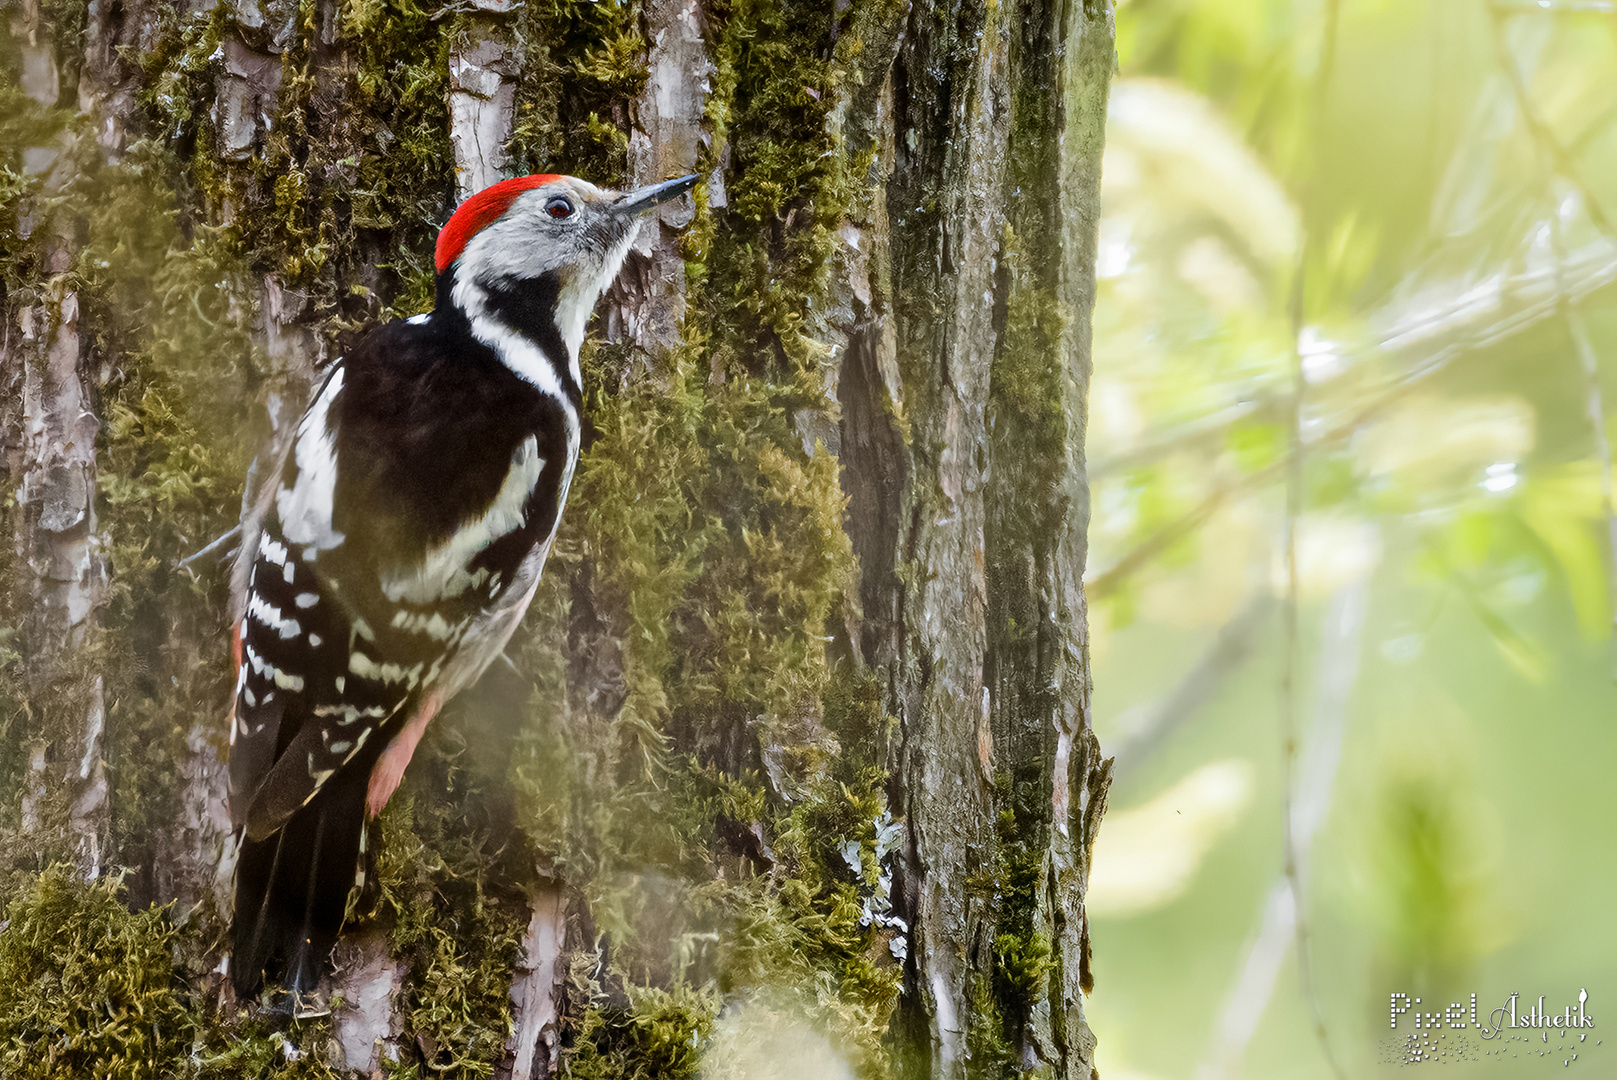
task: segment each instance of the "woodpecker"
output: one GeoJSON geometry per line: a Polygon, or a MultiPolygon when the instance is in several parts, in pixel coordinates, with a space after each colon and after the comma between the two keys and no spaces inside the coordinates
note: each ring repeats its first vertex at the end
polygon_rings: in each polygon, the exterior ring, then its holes
{"type": "Polygon", "coordinates": [[[328,370],[246,523],[232,591],[239,616],[232,643],[237,672],[230,718],[229,806],[238,837],[231,976],[239,996],[249,998],[268,980],[285,988],[294,1003],[312,1000],[342,926],[352,890],[365,891],[374,857],[366,829],[392,796],[430,720],[498,657],[530,603],[559,521],[580,448],[580,348],[592,308],[619,271],[645,212],[692,189],[693,175],[620,194],[565,175],[534,175],[503,181],[466,199],[443,227],[435,244],[436,302],[433,312],[376,327],[328,370]]]}

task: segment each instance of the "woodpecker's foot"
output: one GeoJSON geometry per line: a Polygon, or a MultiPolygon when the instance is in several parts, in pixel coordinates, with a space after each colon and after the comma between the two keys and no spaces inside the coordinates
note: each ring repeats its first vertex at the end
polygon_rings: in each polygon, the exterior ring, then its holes
{"type": "Polygon", "coordinates": [[[373,769],[369,780],[366,805],[368,819],[379,815],[400,783],[405,770],[428,724],[441,708],[442,701],[438,693],[429,693],[419,704],[403,728],[383,752],[373,769]]]}

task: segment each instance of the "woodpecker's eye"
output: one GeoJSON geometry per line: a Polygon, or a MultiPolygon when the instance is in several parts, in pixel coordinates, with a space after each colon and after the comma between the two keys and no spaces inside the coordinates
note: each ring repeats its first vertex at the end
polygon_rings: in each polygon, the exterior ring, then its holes
{"type": "Polygon", "coordinates": [[[572,216],[575,211],[574,205],[568,197],[561,195],[555,195],[546,201],[545,212],[554,219],[564,219],[572,216]]]}

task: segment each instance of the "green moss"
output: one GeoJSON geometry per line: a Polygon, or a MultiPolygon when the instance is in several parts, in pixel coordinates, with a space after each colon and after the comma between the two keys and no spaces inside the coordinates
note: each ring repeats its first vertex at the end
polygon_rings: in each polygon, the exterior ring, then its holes
{"type": "Polygon", "coordinates": [[[54,867],[8,903],[6,928],[0,932],[0,1073],[17,1080],[143,1080],[155,1076],[193,1077],[205,1080],[335,1080],[341,1074],[330,1066],[326,1053],[328,1027],[320,1023],[293,1032],[305,1049],[292,1052],[286,1037],[238,1017],[219,1016],[205,996],[177,976],[170,956],[176,933],[164,907],[132,912],[124,904],[118,877],[84,885],[63,867],[54,867]]]}
{"type": "Polygon", "coordinates": [[[646,82],[645,42],[640,33],[640,5],[629,0],[549,0],[545,3],[519,5],[511,24],[525,75],[517,87],[515,124],[507,146],[515,170],[528,173],[562,172],[587,177],[600,184],[621,185],[627,174],[626,152],[631,104],[646,82]]]}
{"type": "Polygon", "coordinates": [[[715,995],[680,986],[670,992],[651,988],[631,989],[625,1006],[591,1008],[577,1031],[575,1051],[569,1056],[568,1073],[579,1080],[696,1080],[702,1052],[719,1006],[715,995]]]}
{"type": "Polygon", "coordinates": [[[150,1075],[150,1064],[181,1055],[192,1037],[193,1019],[172,986],[168,920],[159,908],[132,915],[118,901],[115,879],[83,887],[61,868],[43,874],[27,893],[14,899],[7,907],[8,928],[0,936],[0,1071],[17,1079],[95,1075],[133,1080],[150,1075]]]}
{"type": "MultiPolygon", "coordinates": [[[[797,414],[824,408],[823,350],[812,329],[825,305],[835,226],[861,197],[827,115],[838,73],[827,57],[832,17],[816,5],[742,0],[715,12],[713,93],[706,106],[714,141],[701,168],[712,168],[729,147],[728,207],[711,208],[699,190],[697,216],[684,238],[690,311],[683,345],[661,361],[657,378],[623,385],[623,355],[601,348],[586,363],[587,403],[596,436],[582,459],[550,573],[568,572],[522,662],[541,677],[513,772],[525,826],[589,903],[588,915],[606,950],[597,989],[574,994],[578,1022],[570,1066],[578,1076],[685,1075],[714,1018],[715,995],[785,984],[805,988],[805,1012],[868,1077],[887,1073],[883,1036],[900,983],[888,932],[864,918],[876,890],[887,724],[874,685],[826,666],[823,629],[841,605],[852,571],[835,462],[822,446],[805,453],[797,414]],[[623,696],[597,721],[589,703],[568,700],[568,653],[587,670],[620,670],[623,696]],[[849,868],[842,844],[860,852],[859,870],[849,868]]],[[[589,113],[547,110],[537,91],[524,115],[527,161],[555,161],[558,143],[583,156],[606,145],[594,121],[623,115],[592,102],[589,113]]],[[[636,71],[608,49],[580,58],[572,44],[578,9],[558,4],[546,62],[637,93],[636,71]]],[[[626,9],[598,5],[599,40],[611,40],[626,9]]]]}
{"type": "MultiPolygon", "coordinates": [[[[883,1036],[900,988],[894,930],[869,917],[887,905],[886,717],[875,681],[827,665],[824,644],[853,575],[835,459],[821,446],[804,447],[800,415],[829,415],[820,331],[839,221],[862,212],[869,150],[849,154],[828,115],[854,45],[831,46],[834,14],[805,0],[728,0],[713,11],[715,71],[703,172],[728,156],[728,206],[710,207],[703,191],[685,244],[691,318],[654,378],[624,378],[630,359],[620,346],[591,347],[584,361],[592,437],[517,659],[533,686],[516,726],[504,702],[462,701],[435,725],[382,827],[380,901],[368,919],[406,963],[404,1052],[395,1074],[487,1075],[510,1031],[509,984],[538,868],[560,876],[601,954],[599,972],[574,979],[567,1020],[575,1076],[690,1076],[725,1002],[783,983],[797,988],[803,1017],[867,1078],[890,1071],[883,1036]],[[581,681],[611,689],[616,672],[622,700],[575,700],[581,681]]],[[[491,27],[487,16],[439,15],[409,0],[344,0],[336,9],[344,62],[331,61],[315,4],[301,3],[263,153],[239,162],[220,156],[211,110],[234,20],[224,6],[186,17],[166,10],[144,54],[137,138],[116,168],[88,158],[63,210],[83,229],[84,253],[72,271],[95,354],[104,367],[103,517],[116,586],[104,618],[114,816],[111,862],[150,863],[156,838],[179,816],[177,762],[190,730],[224,710],[226,667],[223,569],[176,564],[235,522],[256,398],[275,373],[255,343],[260,278],[273,274],[297,308],[294,317],[332,347],[382,314],[408,314],[431,304],[431,239],[453,202],[446,102],[448,50],[491,27]]],[[[608,0],[522,4],[505,20],[523,66],[510,151],[515,170],[574,172],[608,184],[623,181],[632,107],[647,78],[639,5],[608,0]]],[[[268,1033],[211,1017],[201,996],[160,965],[152,969],[201,1076],[323,1075],[323,1027],[293,1032],[310,1054],[294,1063],[268,1033]]],[[[206,953],[208,928],[125,912],[110,892],[96,904],[184,957],[206,953]]],[[[59,707],[19,691],[1,762],[15,776],[24,742],[59,707]]],[[[45,287],[37,249],[21,245],[2,260],[9,289],[45,287]]],[[[0,176],[7,229],[38,184],[12,169],[0,176]]],[[[11,127],[60,131],[65,116],[20,105],[11,127]]]]}

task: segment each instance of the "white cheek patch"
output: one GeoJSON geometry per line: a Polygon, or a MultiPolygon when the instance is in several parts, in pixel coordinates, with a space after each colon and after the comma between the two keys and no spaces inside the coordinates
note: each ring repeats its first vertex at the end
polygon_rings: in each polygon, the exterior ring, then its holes
{"type": "Polygon", "coordinates": [[[467,312],[473,336],[493,350],[514,373],[549,397],[564,398],[564,393],[553,363],[530,339],[511,330],[483,310],[482,290],[476,286],[455,286],[456,299],[467,312]],[[463,300],[462,291],[469,295],[463,300]]]}
{"type": "Polygon", "coordinates": [[[571,375],[575,385],[582,385],[578,358],[588,322],[600,297],[618,275],[639,230],[637,222],[607,254],[597,275],[592,276],[576,273],[566,275],[558,299],[556,315],[557,327],[568,349],[571,375]]]}
{"type": "MultiPolygon", "coordinates": [[[[586,268],[597,258],[581,235],[569,236],[561,242],[540,242],[538,238],[555,233],[556,223],[544,219],[543,203],[550,196],[542,191],[523,196],[503,216],[486,226],[468,241],[456,262],[453,298],[471,322],[474,336],[496,350],[512,369],[545,393],[558,396],[562,393],[549,363],[560,364],[563,358],[546,358],[527,341],[488,317],[483,283],[507,279],[536,279],[551,272],[560,275],[560,288],[554,320],[569,354],[565,360],[575,386],[582,383],[578,357],[588,321],[600,296],[616,277],[643,223],[634,221],[612,248],[602,253],[593,271],[586,268]]],[[[604,193],[590,187],[590,200],[604,198],[604,193]]],[[[586,208],[584,213],[601,213],[599,208],[586,208]]]]}

